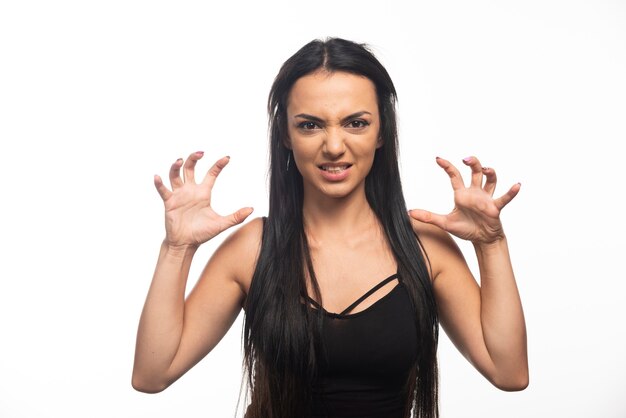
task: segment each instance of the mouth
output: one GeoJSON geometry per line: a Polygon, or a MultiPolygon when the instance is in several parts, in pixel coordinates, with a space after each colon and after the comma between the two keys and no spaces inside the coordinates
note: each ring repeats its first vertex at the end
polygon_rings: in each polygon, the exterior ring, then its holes
{"type": "Polygon", "coordinates": [[[324,164],[319,166],[319,168],[323,171],[325,171],[332,174],[336,174],[341,173],[346,170],[352,166],[352,164],[344,163],[346,164],[324,164]]]}

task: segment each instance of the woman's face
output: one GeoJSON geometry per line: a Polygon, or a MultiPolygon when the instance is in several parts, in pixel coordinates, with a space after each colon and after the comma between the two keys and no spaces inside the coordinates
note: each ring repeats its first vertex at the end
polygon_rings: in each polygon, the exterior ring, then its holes
{"type": "Polygon", "coordinates": [[[292,150],[296,165],[303,178],[305,199],[343,198],[358,193],[364,193],[365,178],[371,169],[376,149],[382,145],[379,135],[380,121],[375,86],[368,78],[344,72],[329,72],[322,70],[297,79],[289,95],[287,109],[288,138],[286,146],[292,150]]]}

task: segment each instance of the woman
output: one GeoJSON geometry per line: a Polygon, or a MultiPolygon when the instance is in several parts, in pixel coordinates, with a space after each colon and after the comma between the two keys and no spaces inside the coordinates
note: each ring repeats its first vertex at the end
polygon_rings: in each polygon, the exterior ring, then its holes
{"type": "Polygon", "coordinates": [[[166,388],[212,350],[228,330],[243,306],[245,311],[244,348],[251,395],[246,417],[437,417],[437,370],[436,353],[439,321],[466,359],[496,386],[504,390],[521,390],[527,386],[528,374],[524,317],[499,216],[501,209],[520,191],[519,183],[495,200],[496,173],[471,156],[462,161],[471,169],[471,184],[466,188],[456,167],[442,158],[435,161],[449,175],[454,192],[455,210],[444,216],[421,210],[406,211],[398,170],[395,89],[385,69],[364,46],[340,39],[310,42],[284,63],[272,87],[269,100],[271,153],[270,204],[268,219],[257,218],[231,234],[213,254],[191,294],[184,300],[186,280],[196,248],[228,228],[244,221],[253,210],[246,207],[228,216],[219,216],[210,207],[211,188],[229,158],[219,159],[198,185],[193,171],[202,151],[174,162],[169,173],[172,191],[155,175],[155,185],[165,204],[166,234],[139,325],[132,385],[140,391],[157,392],[166,388]],[[472,242],[479,260],[482,287],[478,286],[449,233],[472,242]]]}

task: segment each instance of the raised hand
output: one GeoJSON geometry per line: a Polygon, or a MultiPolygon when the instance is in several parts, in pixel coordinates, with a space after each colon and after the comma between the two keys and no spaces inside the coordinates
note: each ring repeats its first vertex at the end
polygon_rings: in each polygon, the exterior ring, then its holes
{"type": "Polygon", "coordinates": [[[516,196],[520,189],[520,183],[513,185],[505,194],[498,198],[493,199],[497,178],[494,169],[482,166],[476,157],[465,158],[463,162],[472,169],[470,186],[466,187],[460,174],[456,167],[447,160],[437,157],[437,164],[444,169],[450,178],[454,194],[454,208],[448,215],[442,215],[419,209],[409,211],[410,216],[419,221],[432,224],[460,238],[465,239],[477,244],[482,243],[491,243],[505,236],[499,216],[502,209],[516,196]],[[483,185],[483,176],[485,180],[483,185]]]}
{"type": "Polygon", "coordinates": [[[198,246],[212,238],[228,228],[243,222],[254,210],[249,207],[243,208],[227,216],[221,216],[211,209],[211,192],[216,179],[221,171],[229,163],[229,157],[224,157],[218,160],[208,171],[201,183],[195,183],[194,172],[197,161],[203,156],[203,152],[197,152],[191,154],[184,163],[182,158],[175,161],[170,168],[169,176],[172,190],[168,189],[158,175],[154,175],[154,183],[164,203],[165,213],[166,243],[171,246],[198,246]],[[183,177],[181,180],[180,171],[183,167],[183,177]]]}

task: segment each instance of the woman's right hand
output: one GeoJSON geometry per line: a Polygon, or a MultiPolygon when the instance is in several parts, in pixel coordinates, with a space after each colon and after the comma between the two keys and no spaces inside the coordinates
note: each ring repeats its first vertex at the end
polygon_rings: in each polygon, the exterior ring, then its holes
{"type": "Polygon", "coordinates": [[[229,161],[229,157],[224,157],[217,161],[209,170],[201,183],[197,184],[194,177],[195,163],[204,155],[202,151],[191,154],[184,163],[182,158],[175,161],[170,168],[169,176],[172,190],[168,189],[157,174],[154,178],[154,183],[164,203],[165,211],[166,244],[172,247],[197,247],[227,229],[242,222],[252,213],[253,209],[249,207],[243,208],[227,216],[222,216],[216,213],[211,207],[211,192],[216,179],[219,174],[229,161]],[[181,180],[180,171],[183,167],[183,177],[181,180]]]}

